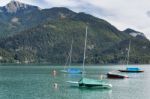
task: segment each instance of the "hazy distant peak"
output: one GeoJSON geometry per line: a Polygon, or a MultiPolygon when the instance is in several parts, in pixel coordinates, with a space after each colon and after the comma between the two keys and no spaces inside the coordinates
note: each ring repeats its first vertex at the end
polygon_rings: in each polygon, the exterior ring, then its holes
{"type": "Polygon", "coordinates": [[[124,31],[124,32],[128,33],[135,32],[139,32],[132,29],[128,28],[125,30],[124,31]]]}
{"type": "Polygon", "coordinates": [[[145,37],[144,33],[138,31],[132,30],[134,29],[127,28],[127,29],[123,31],[123,32],[127,33],[133,37],[139,37],[146,38],[146,35],[145,37]]]}

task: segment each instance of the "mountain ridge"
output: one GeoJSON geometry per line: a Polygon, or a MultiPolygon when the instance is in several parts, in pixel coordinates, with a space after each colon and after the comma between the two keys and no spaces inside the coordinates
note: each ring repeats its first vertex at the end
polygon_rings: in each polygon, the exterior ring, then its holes
{"type": "Polygon", "coordinates": [[[91,64],[118,64],[123,64],[126,56],[126,50],[128,47],[128,41],[131,40],[132,42],[132,50],[131,57],[132,59],[130,63],[150,63],[149,59],[150,43],[148,39],[144,38],[134,37],[130,35],[131,31],[121,31],[111,24],[105,20],[96,17],[82,12],[78,13],[72,11],[67,8],[63,7],[53,7],[55,8],[45,9],[39,10],[38,8],[25,10],[23,13],[19,11],[15,12],[14,14],[10,13],[4,14],[0,13],[0,28],[0,34],[1,36],[8,33],[0,39],[0,51],[5,53],[0,53],[1,58],[0,61],[4,63],[8,62],[13,63],[41,63],[60,64],[64,64],[70,48],[70,41],[74,40],[72,60],[73,63],[82,63],[83,55],[83,50],[85,34],[85,27],[88,26],[88,35],[87,50],[87,54],[86,63],[91,64]]]}

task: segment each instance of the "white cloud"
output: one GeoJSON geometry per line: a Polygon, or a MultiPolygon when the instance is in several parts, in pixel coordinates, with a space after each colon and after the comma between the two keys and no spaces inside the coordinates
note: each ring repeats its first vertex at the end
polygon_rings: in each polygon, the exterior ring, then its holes
{"type": "Polygon", "coordinates": [[[5,0],[0,0],[0,6],[2,6],[6,5],[9,1],[5,0]]]}
{"type": "MultiPolygon", "coordinates": [[[[144,32],[149,39],[150,39],[150,27],[149,29],[150,23],[150,1],[148,0],[109,0],[17,0],[19,1],[30,4],[37,5],[43,8],[58,7],[67,7],[75,11],[80,12],[84,12],[89,13],[103,19],[105,19],[109,22],[114,25],[118,28],[122,30],[126,29],[127,28],[131,28],[144,32]]],[[[10,1],[4,0],[0,0],[0,5],[3,5],[10,1]]]]}
{"type": "Polygon", "coordinates": [[[147,11],[147,14],[149,18],[150,16],[150,11],[147,11]]]}

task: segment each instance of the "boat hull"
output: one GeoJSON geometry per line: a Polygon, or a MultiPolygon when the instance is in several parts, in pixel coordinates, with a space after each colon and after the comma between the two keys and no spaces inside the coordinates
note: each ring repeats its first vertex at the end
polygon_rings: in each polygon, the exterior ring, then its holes
{"type": "Polygon", "coordinates": [[[110,84],[104,84],[106,85],[102,84],[101,85],[99,84],[94,84],[96,85],[90,84],[79,83],[79,87],[82,88],[93,88],[106,89],[112,88],[112,85],[110,84]]]}
{"type": "Polygon", "coordinates": [[[119,70],[118,71],[123,72],[136,73],[140,73],[145,71],[142,70],[136,70],[138,71],[132,70],[119,70]]]}
{"type": "Polygon", "coordinates": [[[113,74],[107,73],[107,77],[109,78],[116,79],[121,79],[128,78],[128,76],[116,74],[113,74]]]}

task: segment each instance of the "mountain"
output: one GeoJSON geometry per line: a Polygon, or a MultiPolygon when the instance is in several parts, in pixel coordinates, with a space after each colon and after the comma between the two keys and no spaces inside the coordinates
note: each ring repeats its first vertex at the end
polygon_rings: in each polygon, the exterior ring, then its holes
{"type": "Polygon", "coordinates": [[[35,13],[40,10],[38,7],[22,3],[21,3],[17,1],[11,1],[11,2],[6,5],[7,6],[0,7],[0,21],[1,25],[0,30],[0,37],[5,37],[11,35],[15,33],[29,28],[32,27],[32,23],[34,26],[36,23],[34,19],[34,17],[32,17],[32,13],[35,13]],[[33,18],[33,20],[31,20],[29,19],[33,18]]]}
{"type": "Polygon", "coordinates": [[[19,13],[17,12],[21,13],[25,11],[28,12],[26,11],[30,11],[34,9],[38,9],[38,7],[34,6],[33,6],[26,4],[16,1],[12,1],[5,6],[1,8],[1,11],[5,13],[10,14],[19,13]]]}
{"type": "MultiPolygon", "coordinates": [[[[124,64],[127,53],[126,49],[128,48],[128,44],[131,39],[132,45],[131,52],[132,50],[130,63],[150,63],[149,50],[150,52],[150,43],[148,39],[143,37],[142,39],[138,37],[133,37],[132,32],[137,33],[141,33],[130,29],[123,31],[119,30],[108,22],[104,20],[82,12],[81,13],[77,13],[63,7],[56,7],[49,9],[39,9],[38,7],[30,5],[20,3],[20,2],[13,1],[6,5],[14,5],[17,10],[14,10],[10,12],[7,10],[2,10],[0,16],[0,24],[1,22],[0,29],[4,31],[0,33],[1,36],[0,41],[0,62],[7,63],[7,62],[14,63],[44,63],[59,64],[63,64],[66,62],[66,58],[70,49],[72,38],[74,41],[73,48],[72,63],[82,63],[83,57],[83,50],[85,34],[85,27],[88,26],[88,33],[87,52],[86,63],[91,64],[112,64],[112,63],[116,64],[120,63],[124,64]],[[16,24],[12,22],[19,22],[16,24]]],[[[6,8],[5,6],[1,8],[6,8]]]]}
{"type": "Polygon", "coordinates": [[[16,1],[11,1],[11,2],[7,4],[7,5],[0,8],[0,21],[1,25],[0,30],[0,38],[12,35],[24,30],[26,30],[33,27],[37,26],[39,23],[43,23],[47,21],[47,20],[51,20],[62,19],[67,17],[67,18],[72,16],[76,13],[66,8],[58,8],[44,9],[40,9],[39,7],[26,4],[16,1]]]}

